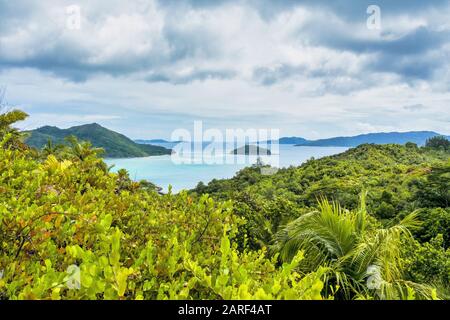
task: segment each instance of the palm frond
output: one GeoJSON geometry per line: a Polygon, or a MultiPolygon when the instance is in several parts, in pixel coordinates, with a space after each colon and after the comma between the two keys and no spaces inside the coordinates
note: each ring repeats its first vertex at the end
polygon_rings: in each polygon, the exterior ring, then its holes
{"type": "Polygon", "coordinates": [[[344,210],[337,203],[328,201],[324,199],[319,200],[319,210],[311,212],[302,216],[290,223],[275,235],[272,249],[279,253],[282,260],[288,263],[301,249],[306,256],[299,264],[298,269],[305,273],[315,270],[322,265],[328,266],[328,271],[326,275],[326,292],[331,288],[339,288],[339,294],[346,298],[374,296],[379,299],[399,299],[411,294],[412,289],[418,297],[430,292],[429,288],[406,282],[402,279],[404,268],[400,249],[403,241],[412,240],[410,229],[418,225],[416,212],[409,214],[396,224],[388,227],[379,227],[371,222],[365,205],[366,193],[360,195],[360,205],[358,209],[353,211],[344,210]],[[369,285],[369,280],[375,280],[374,284],[369,285]],[[374,269],[376,274],[371,274],[374,269]]]}

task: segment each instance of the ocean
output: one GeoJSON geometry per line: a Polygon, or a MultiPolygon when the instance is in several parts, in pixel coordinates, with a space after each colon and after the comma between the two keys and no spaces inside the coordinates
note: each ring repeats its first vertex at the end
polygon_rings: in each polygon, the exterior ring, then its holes
{"type": "MultiPolygon", "coordinates": [[[[130,178],[137,181],[144,179],[150,181],[163,189],[163,192],[167,192],[170,185],[175,193],[185,189],[192,189],[201,181],[206,184],[213,179],[218,179],[231,178],[240,170],[257,162],[258,156],[233,155],[234,159],[233,163],[229,163],[230,148],[221,153],[206,156],[205,153],[192,151],[185,152],[181,157],[176,159],[169,155],[138,158],[116,159],[104,159],[108,165],[114,165],[111,171],[116,171],[120,169],[125,169],[130,173],[130,178]]],[[[298,166],[314,156],[315,159],[344,152],[349,148],[343,147],[308,147],[289,145],[279,145],[278,154],[266,155],[260,157],[263,163],[270,164],[280,167],[298,166]]],[[[166,144],[158,144],[167,147],[171,147],[174,145],[166,144]]]]}

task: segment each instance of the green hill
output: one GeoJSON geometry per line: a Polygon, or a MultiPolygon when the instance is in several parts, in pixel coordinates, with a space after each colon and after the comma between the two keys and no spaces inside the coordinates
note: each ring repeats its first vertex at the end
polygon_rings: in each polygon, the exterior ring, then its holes
{"type": "MultiPolygon", "coordinates": [[[[233,178],[220,180],[214,179],[206,185],[200,183],[194,191],[199,194],[208,194],[219,200],[235,200],[237,208],[241,208],[245,217],[253,220],[260,214],[262,221],[272,221],[274,233],[279,226],[290,221],[316,205],[318,200],[324,197],[339,202],[344,208],[355,209],[359,204],[359,195],[364,190],[368,192],[367,203],[369,209],[379,219],[392,219],[404,213],[413,211],[422,205],[416,203],[419,182],[430,173],[432,167],[444,164],[450,157],[448,152],[410,146],[365,144],[340,154],[308,161],[300,166],[281,169],[273,175],[261,175],[261,168],[255,165],[242,170],[233,178]]],[[[428,193],[428,197],[435,196],[441,200],[433,200],[443,207],[445,202],[450,202],[450,196],[448,192],[450,181],[447,176],[447,186],[442,191],[434,190],[428,193]]],[[[267,235],[266,241],[272,238],[267,235]]]]}
{"type": "MultiPolygon", "coordinates": [[[[81,146],[83,157],[76,146],[60,152],[31,150],[22,143],[22,135],[10,125],[27,117],[24,113],[14,111],[0,117],[0,224],[0,300],[32,299],[181,300],[337,299],[344,300],[450,299],[450,163],[449,150],[443,140],[436,140],[421,148],[414,144],[400,145],[363,145],[340,154],[316,160],[312,159],[300,166],[283,169],[272,175],[262,174],[262,163],[243,169],[233,179],[212,181],[208,186],[199,184],[195,192],[159,194],[153,184],[147,181],[134,182],[125,170],[115,173],[86,145],[81,146]]],[[[48,126],[40,131],[41,135],[53,136],[61,132],[48,126]]]]}
{"type": "Polygon", "coordinates": [[[171,150],[163,147],[146,144],[139,144],[135,142],[123,135],[105,128],[96,123],[78,126],[66,129],[62,129],[51,126],[46,126],[30,131],[30,137],[26,139],[26,143],[31,146],[40,149],[46,144],[49,139],[57,144],[61,144],[65,143],[65,138],[71,135],[75,136],[79,139],[89,141],[96,147],[102,147],[105,151],[105,157],[112,158],[121,158],[142,157],[160,155],[170,154],[171,150]]]}

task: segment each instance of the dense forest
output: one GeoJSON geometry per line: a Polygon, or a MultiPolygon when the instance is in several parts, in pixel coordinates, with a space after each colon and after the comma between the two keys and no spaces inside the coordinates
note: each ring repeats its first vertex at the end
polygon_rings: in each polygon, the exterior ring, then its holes
{"type": "Polygon", "coordinates": [[[25,141],[27,145],[40,149],[50,144],[56,145],[61,144],[67,144],[66,138],[73,136],[81,140],[89,141],[95,147],[104,149],[103,157],[112,158],[120,158],[143,157],[159,155],[171,154],[172,150],[159,146],[148,144],[141,144],[135,142],[123,135],[103,127],[96,123],[78,126],[65,129],[60,129],[56,127],[46,126],[28,132],[25,141]]]}
{"type": "Polygon", "coordinates": [[[233,179],[212,181],[207,185],[200,183],[196,189],[175,194],[159,194],[156,186],[146,181],[132,181],[125,170],[113,174],[100,157],[102,150],[69,136],[65,145],[47,145],[40,150],[26,146],[24,134],[13,128],[14,123],[27,117],[23,112],[13,111],[0,116],[0,299],[450,299],[450,143],[443,137],[431,138],[423,148],[409,142],[405,145],[362,145],[341,154],[307,162],[300,166],[283,169],[272,175],[261,174],[262,163],[242,170],[233,179]],[[79,269],[80,282],[72,281],[79,269]]]}

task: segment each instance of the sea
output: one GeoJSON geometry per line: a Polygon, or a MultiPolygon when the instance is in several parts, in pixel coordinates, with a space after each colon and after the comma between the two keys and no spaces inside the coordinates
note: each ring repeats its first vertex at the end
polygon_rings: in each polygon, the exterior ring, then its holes
{"type": "Polygon", "coordinates": [[[162,192],[168,192],[170,187],[172,193],[176,193],[182,190],[195,188],[199,182],[207,183],[214,179],[221,179],[232,178],[238,171],[259,161],[277,168],[282,168],[292,166],[299,166],[306,161],[312,158],[316,159],[344,152],[349,148],[345,147],[314,147],[279,144],[270,155],[231,155],[233,148],[225,146],[211,153],[211,148],[207,149],[207,144],[197,149],[193,146],[184,145],[169,143],[158,143],[158,145],[178,150],[176,155],[169,155],[120,159],[104,159],[109,166],[113,166],[111,170],[115,172],[121,169],[126,169],[134,181],[147,180],[162,188],[162,192]]]}

